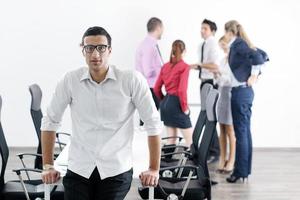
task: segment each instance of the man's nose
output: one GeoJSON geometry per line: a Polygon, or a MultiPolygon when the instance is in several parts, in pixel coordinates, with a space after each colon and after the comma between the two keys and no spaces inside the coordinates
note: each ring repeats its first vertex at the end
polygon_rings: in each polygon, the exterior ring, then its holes
{"type": "Polygon", "coordinates": [[[92,52],[92,57],[97,58],[99,58],[101,55],[100,51],[99,53],[97,49],[94,49],[93,54],[92,52]]]}

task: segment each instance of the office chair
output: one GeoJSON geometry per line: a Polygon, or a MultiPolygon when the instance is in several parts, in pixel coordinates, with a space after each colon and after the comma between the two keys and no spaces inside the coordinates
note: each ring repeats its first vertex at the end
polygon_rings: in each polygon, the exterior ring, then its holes
{"type": "MultiPolygon", "coordinates": [[[[176,198],[182,200],[193,200],[206,199],[211,200],[211,183],[207,164],[207,160],[209,148],[215,133],[217,120],[216,113],[216,107],[219,95],[217,89],[211,89],[207,97],[206,102],[206,111],[207,119],[205,122],[205,127],[203,132],[200,136],[197,159],[198,165],[182,165],[166,167],[159,170],[162,172],[168,170],[172,171],[176,170],[184,169],[189,171],[188,176],[164,178],[165,177],[161,177],[159,181],[158,186],[154,188],[154,194],[155,198],[160,199],[176,198]]],[[[149,190],[148,188],[139,187],[138,191],[140,195],[143,199],[147,199],[147,197],[149,190]]]]}
{"type": "MultiPolygon", "coordinates": [[[[23,180],[22,175],[21,177],[21,172],[29,172],[40,173],[43,171],[38,169],[22,168],[13,170],[18,175],[19,180],[10,181],[5,183],[4,177],[8,159],[9,155],[9,149],[5,137],[2,126],[1,119],[2,99],[0,95],[0,152],[1,160],[2,166],[1,164],[0,183],[0,200],[33,200],[39,197],[42,198],[44,197],[44,185],[41,180],[23,180]]],[[[62,186],[54,186],[51,193],[52,198],[56,200],[64,200],[64,191],[62,186]]]]}
{"type": "Polygon", "coordinates": [[[190,160],[193,159],[195,153],[196,154],[197,153],[198,145],[201,133],[201,132],[206,121],[206,102],[207,96],[210,91],[213,87],[211,84],[205,84],[203,87],[201,94],[201,110],[196,123],[193,133],[192,140],[193,142],[190,148],[192,150],[187,152],[187,148],[183,148],[186,146],[178,145],[168,146],[162,147],[162,152],[161,167],[175,166],[177,161],[177,163],[181,162],[184,157],[189,157],[190,160]],[[175,158],[172,157],[175,155],[181,155],[181,159],[175,158]],[[167,152],[165,150],[167,149],[171,149],[171,151],[167,152]]]}
{"type": "MultiPolygon", "coordinates": [[[[37,154],[32,155],[34,156],[38,155],[35,160],[34,168],[41,169],[42,169],[42,158],[41,153],[42,155],[41,142],[41,129],[40,131],[41,125],[41,121],[43,116],[41,108],[42,92],[41,88],[37,84],[33,84],[29,86],[29,91],[31,95],[31,106],[30,111],[33,122],[36,132],[38,139],[38,141],[37,154]]],[[[57,132],[56,135],[56,144],[58,144],[59,149],[61,152],[66,145],[66,143],[62,142],[61,143],[60,136],[62,135],[70,137],[70,134],[61,132],[57,132]]],[[[20,155],[19,157],[21,160],[24,167],[26,167],[23,162],[22,160],[24,155],[20,155]]],[[[55,153],[55,157],[59,156],[55,153]]]]}

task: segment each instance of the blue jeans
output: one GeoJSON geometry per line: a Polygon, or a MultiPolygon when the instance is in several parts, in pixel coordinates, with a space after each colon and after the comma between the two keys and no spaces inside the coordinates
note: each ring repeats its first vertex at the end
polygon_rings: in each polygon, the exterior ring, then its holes
{"type": "Polygon", "coordinates": [[[236,157],[233,175],[237,177],[247,177],[251,173],[252,157],[252,141],[250,125],[252,112],[251,110],[252,104],[254,97],[254,93],[252,87],[237,87],[232,89],[232,97],[231,99],[232,113],[234,129],[236,137],[236,157]]]}

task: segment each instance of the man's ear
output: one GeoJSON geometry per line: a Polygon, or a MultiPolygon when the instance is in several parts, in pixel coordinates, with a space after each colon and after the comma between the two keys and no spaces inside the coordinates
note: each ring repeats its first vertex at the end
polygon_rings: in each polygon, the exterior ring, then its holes
{"type": "Polygon", "coordinates": [[[83,43],[80,43],[79,45],[81,49],[82,47],[82,53],[84,57],[85,55],[85,53],[83,47],[84,46],[83,43]]]}

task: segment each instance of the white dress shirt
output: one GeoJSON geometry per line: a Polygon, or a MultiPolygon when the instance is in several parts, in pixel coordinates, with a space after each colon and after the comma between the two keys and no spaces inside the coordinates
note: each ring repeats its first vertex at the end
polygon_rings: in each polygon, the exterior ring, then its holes
{"type": "Polygon", "coordinates": [[[154,104],[150,90],[146,80],[139,72],[131,71],[122,71],[113,66],[109,66],[106,78],[99,84],[92,80],[91,76],[87,67],[81,68],[66,74],[63,80],[58,83],[57,87],[47,111],[46,116],[43,117],[41,130],[46,131],[56,131],[60,126],[63,113],[67,106],[70,105],[72,124],[72,132],[68,162],[68,169],[88,179],[97,166],[97,168],[102,179],[124,173],[132,168],[132,144],[134,132],[134,127],[133,118],[136,108],[145,124],[144,126],[149,136],[159,135],[161,131],[161,124],[159,114],[154,104]]]}
{"type": "MultiPolygon", "coordinates": [[[[207,63],[212,63],[218,65],[219,65],[222,58],[222,53],[217,41],[216,40],[214,36],[209,36],[204,42],[199,45],[198,51],[199,61],[201,63],[202,47],[203,43],[204,43],[203,61],[202,63],[206,64],[207,63]]],[[[201,79],[212,79],[214,78],[214,74],[207,69],[205,68],[201,68],[201,79]]]]}
{"type": "Polygon", "coordinates": [[[231,73],[232,73],[229,65],[227,56],[225,56],[221,61],[219,66],[220,76],[219,74],[216,78],[216,82],[219,86],[224,87],[231,87],[231,73]]]}

